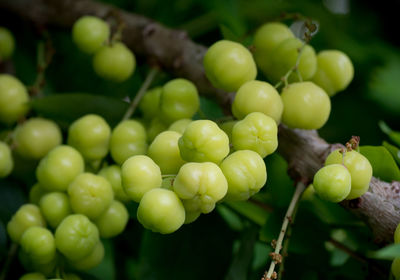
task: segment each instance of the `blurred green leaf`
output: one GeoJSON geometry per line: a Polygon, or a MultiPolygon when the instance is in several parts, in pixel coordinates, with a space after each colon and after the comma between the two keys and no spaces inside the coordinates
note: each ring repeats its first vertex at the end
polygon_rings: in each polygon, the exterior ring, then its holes
{"type": "Polygon", "coordinates": [[[242,230],[243,228],[243,223],[240,217],[233,211],[226,206],[222,204],[218,204],[216,208],[217,211],[228,225],[229,225],[231,229],[238,231],[242,230]]]}
{"type": "Polygon", "coordinates": [[[39,99],[34,99],[32,102],[33,109],[39,114],[45,117],[53,119],[65,125],[71,124],[76,119],[86,114],[97,114],[105,118],[108,123],[112,126],[116,125],[122,118],[129,105],[128,103],[116,98],[77,93],[71,93],[67,94],[59,94],[47,96],[39,99]]]}
{"type": "Polygon", "coordinates": [[[364,155],[370,162],[372,166],[373,170],[373,175],[385,181],[400,180],[400,172],[399,168],[396,163],[391,154],[385,147],[381,146],[360,146],[360,153],[364,155]]]}
{"type": "Polygon", "coordinates": [[[397,163],[399,166],[400,164],[400,149],[397,147],[385,141],[383,141],[382,145],[390,152],[394,159],[397,163]]]}
{"type": "Polygon", "coordinates": [[[237,201],[233,202],[224,202],[225,205],[237,212],[251,221],[260,226],[263,226],[267,220],[270,215],[270,213],[266,210],[257,205],[254,204],[249,201],[237,201]]]}
{"type": "Polygon", "coordinates": [[[400,132],[392,130],[385,122],[381,121],[379,122],[379,126],[384,133],[398,146],[400,147],[400,132]]]}
{"type": "Polygon", "coordinates": [[[367,257],[377,259],[392,260],[397,257],[400,257],[400,244],[391,244],[381,249],[376,251],[370,252],[367,255],[367,257]]]}

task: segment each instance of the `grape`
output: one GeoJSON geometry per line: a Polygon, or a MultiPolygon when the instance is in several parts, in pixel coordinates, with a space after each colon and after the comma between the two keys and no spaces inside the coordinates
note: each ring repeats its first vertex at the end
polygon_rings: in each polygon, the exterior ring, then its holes
{"type": "Polygon", "coordinates": [[[0,142],[0,178],[2,178],[6,177],[10,174],[13,169],[14,165],[14,162],[12,156],[10,147],[5,143],[1,141],[0,142]]]}
{"type": "Polygon", "coordinates": [[[72,35],[74,43],[84,52],[91,54],[95,53],[102,46],[103,46],[108,39],[110,34],[110,27],[106,22],[101,19],[94,16],[83,16],[74,23],[72,31],[72,35]]]}
{"type": "Polygon", "coordinates": [[[235,91],[244,83],[255,79],[257,74],[257,68],[251,53],[242,45],[232,41],[222,40],[213,44],[206,53],[203,62],[206,76],[215,87],[230,92],[235,91]]]}
{"type": "Polygon", "coordinates": [[[350,173],[346,168],[346,167],[340,164],[332,164],[321,168],[314,176],[313,185],[316,192],[322,199],[333,202],[339,202],[345,199],[349,195],[351,188],[351,177],[350,173]]]}
{"type": "Polygon", "coordinates": [[[14,51],[15,47],[15,40],[12,34],[7,28],[3,27],[0,26],[0,61],[10,58],[14,51]]]}

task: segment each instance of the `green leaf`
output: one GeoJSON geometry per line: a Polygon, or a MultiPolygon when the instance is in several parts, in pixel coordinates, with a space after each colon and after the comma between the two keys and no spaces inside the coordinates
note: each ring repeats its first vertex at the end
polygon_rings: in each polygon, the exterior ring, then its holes
{"type": "Polygon", "coordinates": [[[379,122],[379,126],[384,133],[397,145],[400,147],[400,132],[395,131],[390,128],[385,122],[381,121],[379,122]]]}
{"type": "Polygon", "coordinates": [[[370,258],[379,259],[389,260],[392,260],[397,257],[400,257],[400,244],[392,244],[390,245],[385,247],[379,250],[371,252],[370,252],[366,255],[370,258]]]}
{"type": "Polygon", "coordinates": [[[397,163],[399,166],[400,164],[400,149],[397,147],[385,141],[383,141],[383,145],[391,154],[397,163]]]}
{"type": "Polygon", "coordinates": [[[225,202],[224,204],[256,224],[260,226],[263,226],[267,220],[270,215],[270,213],[266,210],[254,204],[249,201],[239,201],[235,202],[225,202]]]}
{"type": "Polygon", "coordinates": [[[385,181],[400,180],[400,172],[399,168],[396,163],[391,154],[385,147],[381,146],[360,146],[360,153],[364,155],[370,162],[372,166],[373,170],[373,175],[385,181]]]}
{"type": "Polygon", "coordinates": [[[230,228],[237,231],[241,231],[243,228],[243,223],[241,219],[234,211],[230,209],[226,206],[222,204],[218,204],[216,208],[217,211],[228,225],[229,225],[230,228]]]}
{"type": "Polygon", "coordinates": [[[108,123],[112,126],[116,125],[122,118],[129,104],[119,99],[109,97],[92,95],[91,94],[71,93],[69,94],[60,94],[48,96],[38,99],[34,99],[32,102],[32,106],[35,111],[41,115],[55,120],[65,125],[69,125],[75,120],[80,117],[87,114],[98,114],[105,118],[108,123]]]}

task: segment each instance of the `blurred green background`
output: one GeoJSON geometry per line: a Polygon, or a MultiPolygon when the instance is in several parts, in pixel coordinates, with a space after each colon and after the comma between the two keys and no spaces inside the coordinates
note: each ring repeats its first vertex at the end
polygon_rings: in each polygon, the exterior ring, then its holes
{"type": "MultiPolygon", "coordinates": [[[[353,135],[361,136],[361,145],[379,145],[388,138],[378,126],[379,121],[384,121],[393,129],[400,130],[400,56],[397,13],[399,4],[396,0],[378,4],[374,2],[341,0],[309,1],[241,0],[184,0],[172,1],[150,0],[107,0],[106,2],[126,10],[150,17],[170,27],[186,30],[193,40],[207,46],[222,38],[238,41],[250,46],[255,29],[265,22],[279,19],[282,13],[299,13],[318,22],[319,30],[310,43],[316,50],[339,49],[348,54],[354,63],[355,77],[350,87],[332,98],[332,111],[329,121],[320,131],[320,135],[329,142],[345,143],[353,135]]],[[[278,154],[266,158],[269,179],[266,186],[255,199],[269,206],[266,210],[253,203],[222,204],[213,213],[203,216],[193,224],[187,225],[172,235],[164,236],[144,230],[135,220],[136,204],[129,205],[132,219],[123,235],[106,242],[106,258],[100,266],[84,275],[82,279],[234,279],[260,279],[269,262],[270,242],[277,237],[282,220],[293,191],[293,183],[286,174],[287,164],[278,154]]],[[[387,279],[390,263],[382,261],[361,261],[335,246],[334,240],[361,256],[376,248],[369,229],[339,206],[313,198],[301,202],[293,231],[285,267],[284,279],[387,279]]],[[[35,113],[57,120],[66,133],[66,126],[85,111],[93,100],[97,100],[101,113],[114,125],[123,113],[109,106],[125,106],[100,100],[99,96],[118,98],[133,96],[140,86],[148,70],[145,59],[138,57],[138,67],[133,77],[120,85],[99,79],[93,72],[90,57],[80,52],[72,42],[70,30],[54,27],[47,27],[56,52],[46,75],[47,82],[43,92],[47,95],[73,93],[84,93],[94,95],[76,108],[76,100],[54,101],[36,107],[35,113]]],[[[20,19],[9,12],[0,10],[0,25],[8,27],[15,34],[17,46],[13,59],[17,77],[29,86],[36,79],[36,58],[38,42],[43,39],[31,23],[20,19]]],[[[9,243],[3,227],[18,207],[27,200],[27,191],[34,182],[33,162],[25,162],[10,179],[0,181],[0,259],[3,264],[9,243]]],[[[202,100],[203,111],[210,116],[218,115],[215,104],[202,100]]],[[[9,279],[17,279],[21,272],[19,263],[14,261],[9,279]]],[[[155,84],[161,84],[173,77],[168,72],[157,77],[155,84]]],[[[286,20],[290,26],[294,21],[286,20]]]]}

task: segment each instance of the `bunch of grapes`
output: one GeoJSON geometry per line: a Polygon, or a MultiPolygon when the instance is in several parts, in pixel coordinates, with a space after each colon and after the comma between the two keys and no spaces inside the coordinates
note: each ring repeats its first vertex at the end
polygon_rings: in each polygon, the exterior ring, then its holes
{"type": "MultiPolygon", "coordinates": [[[[205,75],[216,88],[236,93],[232,106],[233,120],[223,122],[194,118],[200,104],[198,91],[195,85],[186,79],[178,78],[148,90],[139,103],[141,118],[126,118],[112,129],[101,115],[87,114],[70,124],[65,140],[56,122],[38,117],[24,119],[29,110],[29,96],[24,85],[14,77],[6,74],[0,75],[0,122],[10,126],[20,121],[5,142],[0,142],[0,177],[7,177],[13,169],[13,159],[10,145],[20,157],[39,160],[36,170],[37,183],[30,190],[29,203],[21,206],[8,223],[7,230],[12,241],[20,245],[20,260],[28,271],[35,271],[20,278],[28,280],[57,276],[66,279],[80,279],[76,274],[57,273],[61,270],[87,270],[99,264],[104,257],[104,247],[101,238],[112,238],[123,232],[129,219],[126,203],[138,203],[137,219],[145,228],[164,234],[173,233],[185,224],[193,222],[202,214],[210,213],[220,202],[247,200],[266,184],[267,174],[264,158],[275,152],[278,146],[278,126],[282,123],[290,128],[319,129],[327,122],[330,112],[330,96],[347,87],[353,76],[353,65],[345,54],[336,50],[323,51],[316,55],[313,48],[294,36],[288,27],[280,23],[268,23],[257,30],[254,40],[253,54],[241,44],[226,40],[217,42],[209,48],[204,58],[205,75]],[[258,66],[268,81],[256,80],[258,66]]],[[[81,50],[92,55],[95,72],[102,77],[118,82],[125,81],[133,72],[136,64],[134,54],[119,40],[110,40],[110,28],[106,22],[96,17],[86,16],[76,21],[72,32],[74,41],[81,50]]],[[[367,190],[372,171],[368,161],[355,151],[340,152],[335,150],[327,159],[327,165],[316,174],[313,187],[321,197],[335,202],[360,196],[367,190]]]]}

